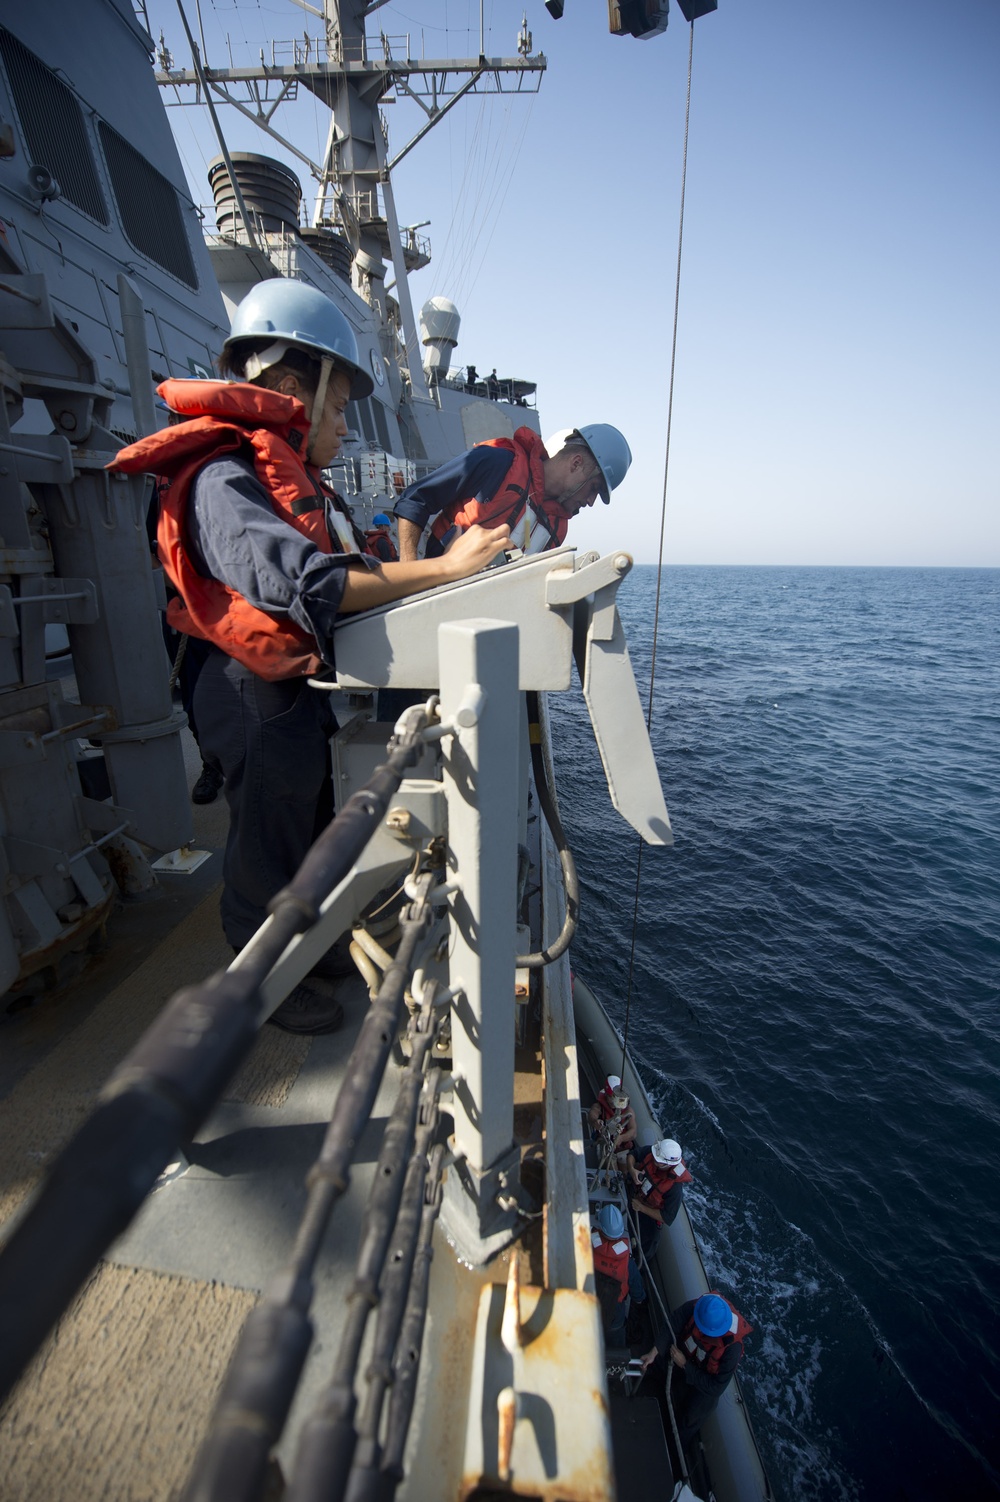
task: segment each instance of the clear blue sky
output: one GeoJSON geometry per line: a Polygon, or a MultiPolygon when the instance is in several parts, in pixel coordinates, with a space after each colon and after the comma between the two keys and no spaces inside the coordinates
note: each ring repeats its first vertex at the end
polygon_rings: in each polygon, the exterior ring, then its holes
{"type": "MultiPolygon", "coordinates": [[[[1000,330],[998,281],[1000,234],[1000,7],[995,0],[902,0],[822,5],[813,0],[720,0],[720,11],[697,22],[684,258],[665,557],[672,563],[1000,565],[1000,330]]],[[[434,261],[410,280],[416,306],[435,293],[453,298],[464,318],[455,361],[537,380],[543,432],[590,421],[613,421],[630,437],[636,461],[609,509],[599,506],[576,522],[573,539],[585,547],[627,546],[641,562],[655,561],[663,475],[688,29],[675,4],[666,35],[645,43],[608,36],[604,0],[568,0],[560,23],[533,0],[526,7],[535,45],[550,61],[539,95],[462,101],[401,166],[394,181],[401,223],[430,219],[434,261]]],[[[434,56],[478,53],[478,0],[403,0],[375,11],[369,24],[434,56]]],[[[212,39],[228,29],[237,54],[257,50],[262,29],[286,38],[316,24],[295,6],[202,2],[211,61],[227,61],[212,39]]],[[[204,161],[216,153],[211,135],[191,111],[171,111],[198,199],[205,202],[204,161]]],[[[523,5],[485,0],[488,54],[514,54],[523,5]]],[[[285,121],[317,156],[324,114],[310,98],[285,121]]],[[[223,112],[231,147],[282,154],[232,111],[223,112]]],[[[151,26],[164,29],[179,63],[187,61],[174,5],[150,0],[151,26]]],[[[391,144],[400,146],[420,123],[412,104],[390,106],[391,144]]]]}

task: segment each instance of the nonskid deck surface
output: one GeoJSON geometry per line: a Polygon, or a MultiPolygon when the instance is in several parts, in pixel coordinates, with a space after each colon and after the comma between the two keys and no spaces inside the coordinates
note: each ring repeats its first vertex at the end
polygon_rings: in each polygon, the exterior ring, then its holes
{"type": "MultiPolygon", "coordinates": [[[[152,1194],[126,1234],[110,1249],[0,1412],[0,1502],[87,1502],[178,1497],[188,1475],[244,1319],[287,1257],[305,1199],[305,1176],[316,1156],[369,999],[359,978],[338,987],[346,1024],[334,1035],[309,1040],[266,1026],[180,1169],[152,1194]]],[[[134,921],[130,908],[113,918],[108,957],[91,968],[117,981],[104,996],[85,998],[93,973],[83,976],[80,996],[39,1006],[4,1029],[22,1066],[9,1062],[10,1089],[0,1103],[0,1225],[18,1209],[51,1158],[81,1124],[105,1081],[176,989],[226,965],[231,956],[218,923],[218,857],[215,880],[194,906],[176,893],[181,877],[143,907],[140,926],[149,931],[159,908],[168,923],[190,908],[139,964],[115,954],[119,933],[134,921]]],[[[507,1278],[504,1261],[478,1273],[459,1265],[440,1233],[435,1242],[424,1362],[434,1381],[423,1383],[410,1432],[411,1480],[402,1495],[435,1498],[446,1474],[460,1474],[464,1426],[454,1418],[465,1410],[479,1291],[483,1283],[507,1278]]],[[[292,1465],[298,1428],[333,1373],[363,1210],[398,1078],[391,1065],[358,1149],[350,1189],[336,1209],[316,1275],[315,1340],[278,1456],[286,1477],[292,1465]]],[[[195,811],[197,845],[220,850],[227,817],[222,802],[195,811]]],[[[521,1136],[541,1135],[537,1090],[520,1075],[521,1136]]]]}
{"type": "MultiPolygon", "coordinates": [[[[319,1150],[331,1106],[368,1003],[361,982],[351,982],[345,998],[346,1027],[333,1037],[305,1040],[267,1029],[192,1149],[186,1170],[158,1189],[84,1289],[0,1415],[3,1502],[44,1496],[52,1502],[176,1497],[188,1474],[244,1318],[288,1254],[305,1199],[304,1178],[319,1150]]],[[[286,1476],[292,1466],[297,1430],[333,1371],[353,1270],[360,1220],[397,1081],[389,1072],[359,1147],[350,1189],[338,1206],[317,1271],[313,1312],[317,1334],[278,1456],[286,1476]]],[[[461,1425],[449,1429],[443,1412],[461,1410],[479,1287],[506,1270],[476,1276],[456,1266],[446,1243],[439,1242],[433,1266],[428,1345],[446,1353],[413,1431],[424,1475],[460,1466],[461,1425]]],[[[212,897],[163,946],[164,952],[181,945],[216,907],[212,897]]],[[[137,999],[149,995],[148,979],[168,954],[158,952],[136,973],[137,999]]],[[[70,1075],[64,1055],[43,1072],[52,1080],[70,1075]]]]}
{"type": "MultiPolygon", "coordinates": [[[[257,1290],[229,1283],[218,1273],[192,1278],[150,1254],[142,1267],[121,1258],[116,1247],[88,1281],[0,1413],[0,1500],[29,1499],[167,1498],[178,1494],[211,1412],[214,1396],[257,1290]]],[[[19,1208],[49,1161],[83,1121],[107,1078],[140,1037],[176,989],[226,965],[230,957],[218,917],[220,856],[229,817],[223,800],[193,810],[196,846],[216,853],[193,877],[165,877],[153,897],[123,906],[110,920],[107,952],[93,961],[70,992],[40,1003],[0,1028],[0,1227],[19,1208]]],[[[267,1028],[226,1092],[226,1107],[275,1114],[287,1099],[312,1042],[267,1028]]],[[[193,783],[201,766],[192,740],[185,736],[188,779],[193,783]]]]}
{"type": "MultiPolygon", "coordinates": [[[[101,1263],[0,1413],[1,1495],[4,1500],[30,1498],[164,1497],[176,1493],[202,1433],[216,1387],[256,1293],[211,1282],[164,1276],[154,1259],[145,1269],[101,1263]]],[[[218,927],[217,894],[213,894],[29,1073],[0,1105],[4,1152],[2,1207],[5,1216],[23,1200],[47,1160],[82,1122],[106,1076],[144,1030],[174,989],[192,978],[195,966],[208,960],[208,969],[226,961],[218,927]]],[[[262,1037],[262,1048],[229,1089],[232,1095],[252,1092],[271,1039],[262,1037]]],[[[286,1077],[295,1062],[280,1064],[286,1077]]]]}

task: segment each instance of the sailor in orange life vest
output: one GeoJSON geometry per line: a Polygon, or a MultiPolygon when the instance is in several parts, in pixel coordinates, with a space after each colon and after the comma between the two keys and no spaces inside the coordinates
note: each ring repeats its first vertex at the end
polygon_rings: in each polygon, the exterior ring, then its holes
{"type": "MultiPolygon", "coordinates": [[[[231,381],[168,380],[158,389],[171,409],[189,419],[124,448],[108,468],[160,476],[159,559],[179,595],[167,611],[171,626],[211,644],[193,693],[201,750],[222,774],[230,812],[221,913],[227,940],[239,951],[263,922],[269,899],[290,880],[332,809],[328,738],[334,727],[327,694],[309,688],[306,679],[334,661],[333,629],[338,615],[389,602],[473,574],[491,562],[510,540],[507,526],[470,529],[446,557],[422,562],[381,562],[368,554],[344,502],[320,481],[347,433],[346,402],[369,395],[374,384],[360,365],[355,335],[343,314],[323,294],[299,281],[273,279],[257,285],[237,308],[220,365],[231,381]]],[[[290,1031],[319,1034],[338,1027],[343,1012],[334,998],[304,982],[269,1019],[290,1031]]],[[[331,952],[312,973],[322,979],[345,973],[331,952]]]]}
{"type": "Polygon", "coordinates": [[[441,555],[474,524],[490,527],[503,523],[510,527],[511,545],[527,555],[563,545],[570,519],[601,497],[606,503],[627,472],[633,456],[620,430],[606,424],[594,424],[558,433],[545,445],[531,428],[519,427],[512,437],[487,440],[405,489],[395,507],[402,560],[416,560],[421,536],[432,516],[436,516],[426,548],[427,558],[441,555]]]}
{"type": "Polygon", "coordinates": [[[645,1301],[646,1294],[640,1271],[632,1257],[626,1230],[625,1218],[617,1205],[609,1203],[602,1207],[592,1227],[592,1244],[595,1272],[612,1280],[616,1286],[616,1299],[613,1310],[605,1326],[605,1334],[610,1344],[613,1338],[624,1334],[631,1299],[640,1304],[645,1301]]]}
{"type": "Polygon", "coordinates": [[[681,1445],[687,1445],[714,1409],[742,1359],[745,1339],[754,1329],[725,1297],[714,1291],[682,1305],[672,1313],[669,1326],[662,1326],[651,1349],[642,1356],[644,1371],[655,1362],[665,1371],[666,1355],[683,1376],[683,1403],[675,1408],[681,1445]],[[671,1343],[671,1330],[676,1333],[676,1343],[671,1343]]]}
{"type": "Polygon", "coordinates": [[[373,518],[372,527],[365,533],[366,551],[385,562],[398,562],[398,553],[391,534],[391,518],[384,513],[377,513],[373,518]]]}
{"type": "Polygon", "coordinates": [[[623,1092],[621,1079],[616,1075],[608,1075],[588,1113],[588,1120],[593,1138],[603,1124],[613,1124],[615,1131],[614,1139],[611,1145],[614,1150],[623,1152],[633,1146],[637,1129],[635,1115],[629,1103],[628,1095],[623,1092]]]}
{"type": "Polygon", "coordinates": [[[627,1170],[638,1190],[631,1202],[639,1217],[640,1242],[644,1255],[650,1259],[655,1253],[662,1227],[673,1223],[683,1199],[683,1184],[692,1182],[692,1177],[683,1162],[681,1148],[674,1139],[663,1139],[648,1147],[638,1146],[627,1158],[627,1170]]]}

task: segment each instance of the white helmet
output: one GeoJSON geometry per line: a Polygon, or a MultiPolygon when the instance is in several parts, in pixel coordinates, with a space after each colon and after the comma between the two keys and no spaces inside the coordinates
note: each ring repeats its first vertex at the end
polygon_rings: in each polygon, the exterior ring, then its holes
{"type": "Polygon", "coordinates": [[[556,431],[545,441],[544,446],[549,457],[553,457],[561,451],[569,438],[573,436],[575,430],[571,428],[567,428],[556,431]]]}
{"type": "Polygon", "coordinates": [[[655,1160],[662,1165],[676,1167],[682,1160],[682,1152],[679,1144],[674,1139],[662,1139],[652,1145],[652,1153],[655,1160]]]}

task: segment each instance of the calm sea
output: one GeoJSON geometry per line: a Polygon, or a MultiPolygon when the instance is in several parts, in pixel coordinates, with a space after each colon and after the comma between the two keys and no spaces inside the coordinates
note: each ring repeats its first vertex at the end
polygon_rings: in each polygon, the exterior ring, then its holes
{"type": "MultiPolygon", "coordinates": [[[[652,737],[677,840],[673,849],[644,853],[629,1036],[665,1128],[681,1140],[697,1181],[688,1195],[711,1275],[756,1325],[745,1364],[747,1394],[778,1497],[790,1499],[973,1499],[1000,1496],[1000,720],[1000,570],[681,568],[665,570],[652,737]]],[[[581,697],[553,695],[562,806],[582,875],[585,940],[574,945],[574,964],[622,1022],[626,996],[637,846],[611,806],[581,697]]],[[[655,569],[638,567],[624,584],[619,601],[644,702],[650,673],[655,569]]]]}

